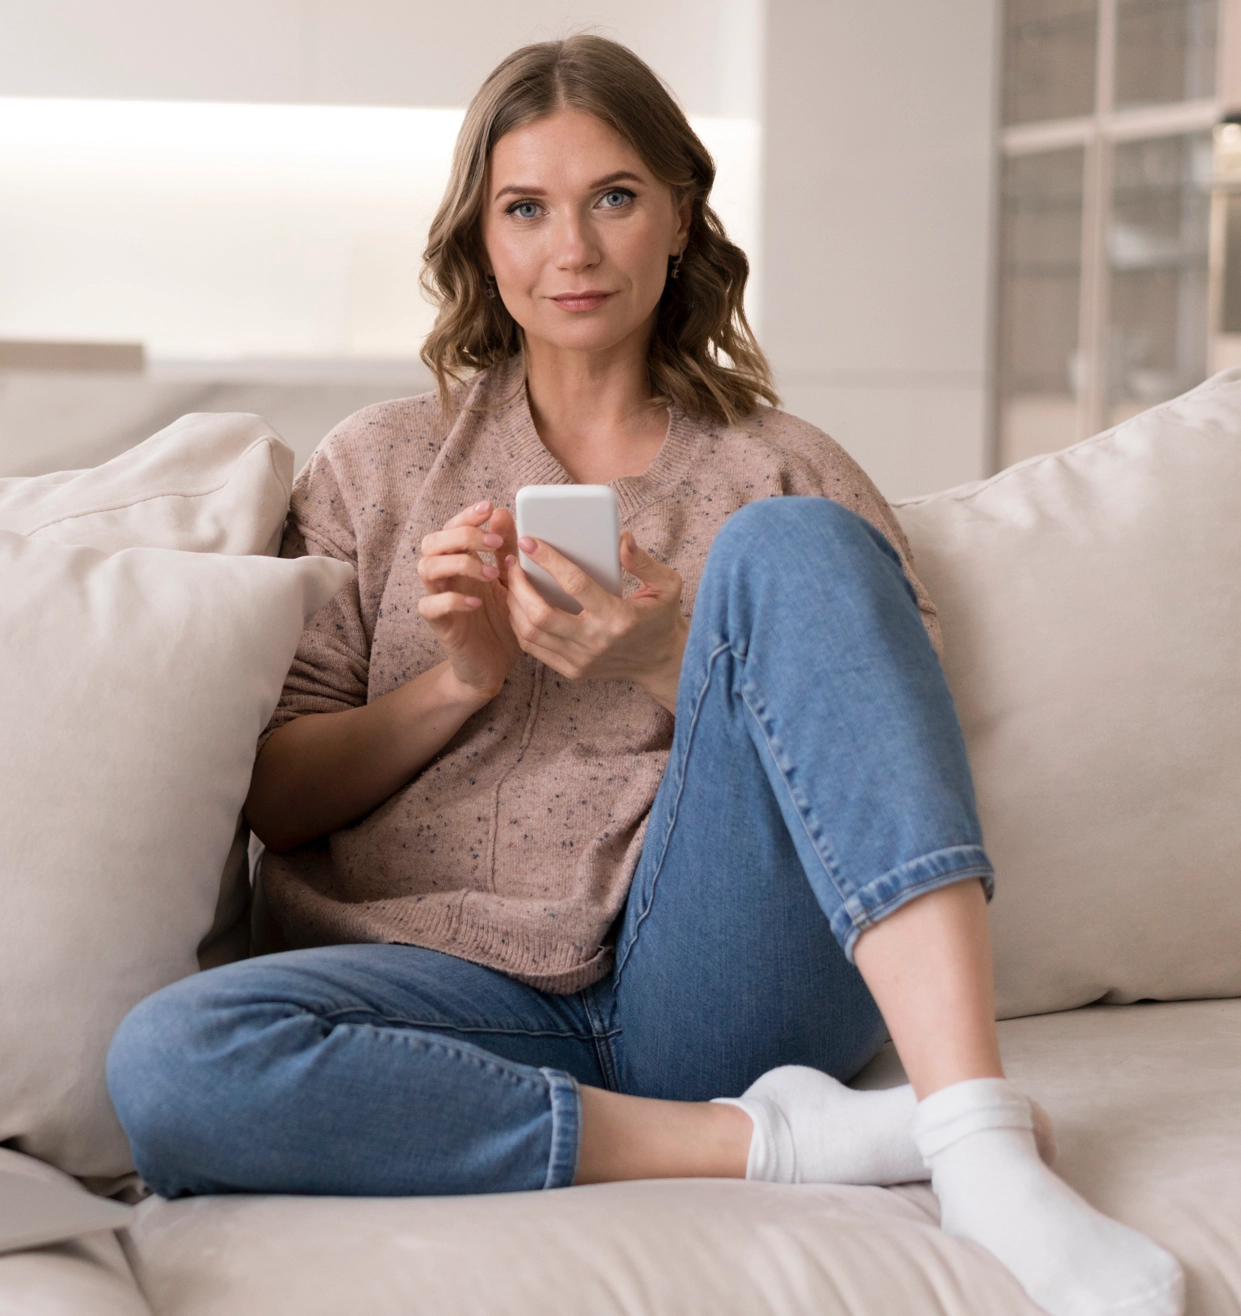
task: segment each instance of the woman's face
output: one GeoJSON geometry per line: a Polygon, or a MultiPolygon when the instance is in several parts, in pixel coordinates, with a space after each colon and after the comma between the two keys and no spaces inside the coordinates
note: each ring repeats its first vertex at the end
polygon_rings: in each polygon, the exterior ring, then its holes
{"type": "Polygon", "coordinates": [[[529,338],[566,350],[605,351],[637,335],[647,341],[667,275],[669,258],[682,250],[689,229],[690,201],[678,206],[671,190],[656,179],[633,148],[611,128],[585,111],[566,109],[506,134],[493,146],[482,217],[482,237],[500,298],[529,338]]]}

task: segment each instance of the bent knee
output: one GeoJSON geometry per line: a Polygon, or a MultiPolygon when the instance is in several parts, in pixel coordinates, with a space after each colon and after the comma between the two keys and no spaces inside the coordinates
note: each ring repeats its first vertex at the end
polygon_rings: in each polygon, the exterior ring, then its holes
{"type": "Polygon", "coordinates": [[[181,1012],[167,1002],[169,989],[165,988],[140,1002],[122,1021],[113,1038],[107,1055],[106,1074],[108,1088],[118,1115],[128,1134],[131,1123],[138,1122],[151,1097],[166,1085],[170,1069],[181,1062],[184,1052],[180,1036],[181,1012]]]}
{"type": "Polygon", "coordinates": [[[139,1173],[157,1191],[168,1197],[191,1189],[180,1184],[176,1167],[179,1154],[186,1149],[202,1113],[196,1108],[212,1086],[203,1071],[206,1043],[204,1011],[194,992],[187,989],[194,979],[162,989],[138,1004],[122,1021],[109,1048],[106,1064],[106,1081],[116,1114],[127,1137],[139,1173]]]}
{"type": "Polygon", "coordinates": [[[770,555],[781,555],[796,551],[804,552],[808,542],[880,547],[894,554],[886,539],[862,516],[830,498],[805,496],[774,496],[746,504],[731,515],[718,532],[712,545],[712,552],[758,560],[770,555]]]}
{"type": "Polygon", "coordinates": [[[849,565],[848,579],[863,580],[872,572],[887,576],[894,565],[901,570],[900,557],[890,542],[861,515],[826,497],[776,496],[749,503],[732,514],[717,533],[710,550],[708,566],[731,577],[752,575],[784,577],[794,562],[831,560],[849,565]]]}

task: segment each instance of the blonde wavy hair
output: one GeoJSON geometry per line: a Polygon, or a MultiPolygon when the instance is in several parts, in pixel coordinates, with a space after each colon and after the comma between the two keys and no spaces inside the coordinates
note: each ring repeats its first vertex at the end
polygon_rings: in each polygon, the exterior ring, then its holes
{"type": "Polygon", "coordinates": [[[439,312],[420,354],[436,378],[444,409],[454,410],[453,389],[468,374],[503,362],[522,352],[522,332],[499,297],[487,297],[481,219],[488,162],[496,142],[508,132],[568,107],[592,114],[629,142],[657,178],[671,189],[677,203],[692,197],[692,219],[677,278],[666,280],[647,361],[656,402],[729,424],[752,412],[760,401],[779,406],[769,365],[747,321],[742,300],[750,266],[743,251],[730,241],[708,199],[715,176],[714,162],[668,90],[648,66],[624,45],[593,35],[578,34],[565,40],[528,45],[513,52],[487,77],[468,108],[456,144],[448,187],[429,231],[420,283],[439,312]]]}

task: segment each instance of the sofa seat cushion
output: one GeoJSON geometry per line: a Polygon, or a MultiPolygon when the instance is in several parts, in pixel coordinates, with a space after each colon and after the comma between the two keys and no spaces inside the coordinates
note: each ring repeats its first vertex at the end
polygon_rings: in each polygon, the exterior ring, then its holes
{"type": "MultiPolygon", "coordinates": [[[[137,1285],[116,1233],[104,1230],[54,1245],[0,1255],[0,1316],[152,1316],[150,1308],[137,1285]]],[[[46,1182],[73,1182],[67,1175],[28,1156],[0,1147],[0,1172],[25,1175],[46,1182]]]]}
{"type": "MultiPolygon", "coordinates": [[[[1007,1073],[1053,1115],[1059,1150],[1056,1171],[1098,1208],[1157,1239],[1183,1262],[1188,1282],[1188,1316],[1237,1316],[1241,1302],[1241,999],[1094,1007],[1000,1023],[999,1030],[1007,1073]]],[[[904,1078],[890,1046],[866,1069],[857,1086],[888,1086],[904,1078]]]]}
{"type": "MultiPolygon", "coordinates": [[[[672,1180],[595,1186],[544,1193],[446,1199],[326,1199],[243,1196],[145,1202],[129,1227],[131,1259],[156,1316],[404,1316],[450,1312],[457,1316],[578,1316],[889,1316],[1035,1316],[1036,1311],[1002,1268],[981,1250],[939,1233],[934,1198],[924,1185],[890,1190],[672,1180]]],[[[1188,1269],[1191,1316],[1235,1316],[1241,1305],[1241,1131],[1236,1094],[1241,1088],[1241,1000],[1091,1008],[1003,1023],[1000,1031],[1009,1072],[1049,1109],[1057,1124],[1062,1174],[1098,1206],[1171,1247],[1188,1269]]],[[[884,1052],[862,1077],[862,1084],[882,1086],[901,1078],[893,1056],[884,1052]]]]}
{"type": "Polygon", "coordinates": [[[133,1230],[140,1281],[158,1316],[499,1316],[881,1316],[974,1312],[995,1316],[1040,1316],[1006,1273],[945,1242],[921,1206],[878,1188],[795,1188],[733,1181],[671,1180],[588,1186],[535,1194],[433,1199],[221,1198],[145,1204],[133,1230]]]}

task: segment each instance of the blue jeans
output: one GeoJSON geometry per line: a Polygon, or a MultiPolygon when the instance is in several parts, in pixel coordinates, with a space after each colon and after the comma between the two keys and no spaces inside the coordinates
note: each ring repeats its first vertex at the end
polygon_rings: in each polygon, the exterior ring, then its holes
{"type": "Polygon", "coordinates": [[[858,934],[912,898],[955,881],[992,878],[981,841],[965,752],[950,693],[895,551],[867,522],[828,499],[778,498],[749,505],[730,518],[711,545],[680,677],[675,737],[617,939],[613,975],[576,995],[549,995],[489,969],[424,948],[386,944],[345,945],[269,955],[189,977],[147,998],[122,1023],[108,1057],[108,1085],[142,1176],[164,1196],[231,1191],[382,1195],[452,1194],[559,1187],[574,1181],[579,1135],[578,1084],[679,1101],[738,1094],[769,1067],[799,1062],[848,1080],[884,1039],[884,1023],[850,956],[858,934]]]}

